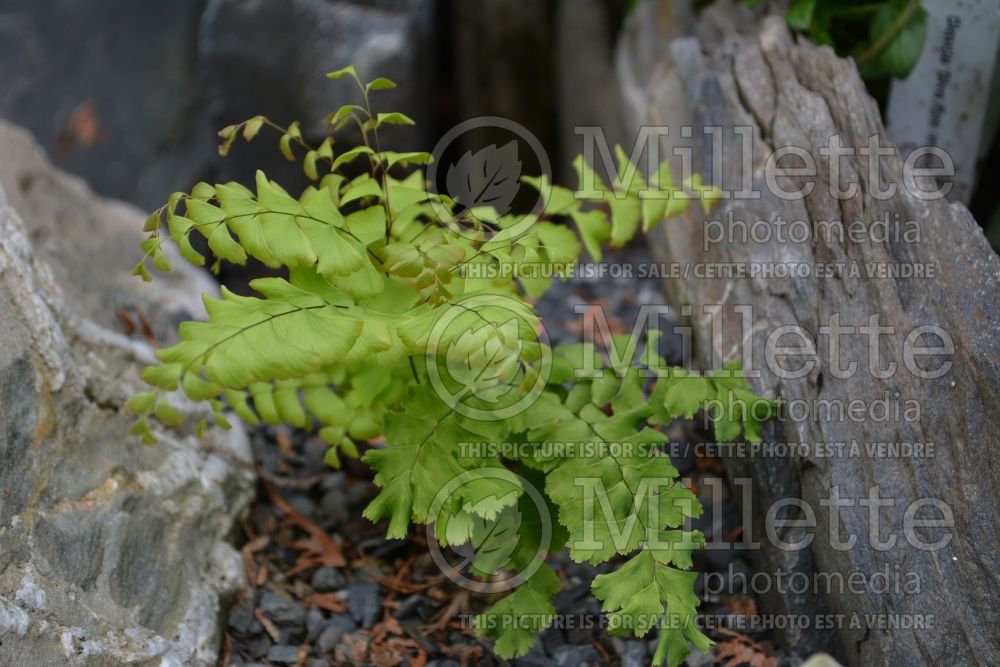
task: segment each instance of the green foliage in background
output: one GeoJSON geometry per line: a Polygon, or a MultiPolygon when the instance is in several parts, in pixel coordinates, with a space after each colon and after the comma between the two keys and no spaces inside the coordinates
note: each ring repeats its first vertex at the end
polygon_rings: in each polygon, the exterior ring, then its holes
{"type": "MultiPolygon", "coordinates": [[[[926,40],[927,15],[919,0],[888,0],[877,2],[866,0],[793,0],[786,17],[790,26],[805,33],[815,42],[831,46],[841,56],[855,58],[862,76],[867,79],[906,78],[918,60],[926,40]]],[[[744,0],[749,5],[757,4],[762,0],[744,0]]]]}
{"type": "Polygon", "coordinates": [[[622,355],[602,354],[592,343],[548,346],[532,303],[548,289],[552,278],[506,276],[490,269],[519,262],[564,267],[579,260],[584,249],[599,259],[604,245],[620,246],[698,201],[707,209],[718,193],[695,178],[676,187],[665,164],[649,185],[618,148],[619,180],[607,186],[578,158],[581,183],[592,176],[605,207],[540,178],[521,179],[544,196],[545,208],[526,219],[480,205],[467,210],[446,196],[430,192],[422,165],[432,160],[428,153],[381,150],[379,128],[413,123],[405,114],[373,112],[368,96],[395,84],[381,77],[365,84],[349,66],[328,76],[356,80],[365,104],[344,106],[329,117],[331,132],[350,122],[359,128],[362,144],[335,152],[332,136],[315,146],[305,141],[297,123],[285,128],[259,116],[221,130],[223,154],[240,138],[251,141],[265,128],[278,130],[280,151],[299,162],[312,184],[296,197],[258,171],[254,189],[236,183],[196,185],[190,193],[177,193],[149,217],[136,274],[149,281],[150,269],[170,270],[164,243],[175,243],[184,259],[198,267],[210,262],[193,241],[199,236],[214,256],[213,266],[256,259],[281,273],[250,283],[257,296],[239,296],[223,288],[221,298],[205,297],[208,321],[181,323],[179,344],[157,351],[160,363],[142,373],[153,389],[133,398],[129,406],[140,415],[133,431],[147,442],[155,441],[155,420],[179,425],[184,401],[208,402],[218,425],[227,429],[229,409],[247,422],[314,428],[329,445],[328,463],[359,457],[373,468],[380,492],[364,513],[373,522],[385,520],[389,538],[406,538],[413,523],[431,525],[440,545],[478,547],[470,571],[487,581],[501,572],[520,573],[524,581],[475,619],[479,631],[496,639],[496,653],[507,658],[525,653],[556,613],[551,602],[560,582],[544,562],[545,553],[568,545],[572,558],[597,564],[618,558],[623,565],[593,581],[615,631],[642,636],[661,626],[656,663],[680,664],[692,644],[704,652],[712,642],[697,629],[692,554],[704,541],[700,533],[683,529],[702,509],[658,446],[666,440],[658,427],[705,409],[714,421],[718,440],[760,440],[761,421],[772,416],[777,403],[753,396],[736,363],[707,376],[669,367],[656,354],[656,331],[644,341],[617,335],[612,344],[622,355]],[[592,512],[581,478],[601,481],[610,513],[592,512]],[[591,444],[598,455],[573,455],[543,447],[546,442],[591,444]],[[467,445],[517,442],[516,452],[503,456],[467,445]],[[622,454],[600,448],[609,443],[635,443],[622,454]],[[460,478],[464,483],[443,498],[441,492],[460,478]],[[559,520],[546,529],[546,514],[559,520]]]}

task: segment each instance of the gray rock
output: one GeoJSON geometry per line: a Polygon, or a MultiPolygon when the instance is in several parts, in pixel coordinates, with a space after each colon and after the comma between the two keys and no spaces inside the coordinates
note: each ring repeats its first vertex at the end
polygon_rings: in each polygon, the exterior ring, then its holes
{"type": "MultiPolygon", "coordinates": [[[[73,0],[39,3],[28,0],[6,1],[0,31],[0,76],[5,90],[0,99],[0,117],[29,127],[61,167],[86,178],[102,194],[129,200],[149,209],[161,204],[166,192],[185,190],[205,175],[221,169],[221,181],[246,173],[218,156],[216,131],[223,125],[265,112],[284,124],[300,117],[309,136],[321,131],[323,117],[345,103],[357,101],[357,91],[346,82],[327,82],[324,72],[354,63],[363,77],[388,76],[408,85],[379,95],[375,101],[383,110],[404,111],[423,125],[385,134],[386,142],[398,141],[399,149],[424,148],[430,140],[428,111],[433,1],[414,0],[376,9],[385,2],[329,2],[322,0],[296,0],[284,3],[220,0],[179,0],[169,6],[141,7],[126,0],[93,0],[84,13],[73,0]]],[[[302,175],[273,151],[273,141],[250,149],[251,163],[274,176],[302,175]]]]}
{"type": "Polygon", "coordinates": [[[355,623],[349,616],[342,614],[336,614],[324,628],[317,639],[317,646],[322,654],[330,653],[341,641],[345,635],[350,634],[356,631],[357,627],[355,623]]]}
{"type": "Polygon", "coordinates": [[[548,667],[552,664],[552,660],[547,654],[540,641],[536,641],[524,656],[514,659],[513,664],[517,667],[548,667]]]}
{"type": "Polygon", "coordinates": [[[646,646],[644,642],[639,640],[622,640],[615,637],[614,644],[615,649],[619,656],[621,667],[645,667],[649,662],[649,654],[646,646]]]}
{"type": "Polygon", "coordinates": [[[208,273],[190,266],[172,252],[174,271],[158,274],[152,283],[145,283],[129,274],[141,255],[137,245],[143,238],[141,229],[148,214],[128,204],[94,196],[85,183],[54,168],[36,142],[22,129],[0,121],[0,143],[4,158],[0,163],[0,184],[4,188],[7,204],[18,213],[34,249],[46,262],[46,268],[59,288],[69,312],[111,332],[124,333],[117,311],[125,311],[136,322],[138,310],[148,319],[158,341],[171,342],[179,321],[201,316],[204,311],[199,294],[217,292],[217,284],[208,273]]]}
{"type": "Polygon", "coordinates": [[[690,475],[694,472],[695,460],[693,449],[688,446],[684,443],[680,443],[676,448],[680,455],[672,458],[672,462],[681,477],[685,477],[690,475]]]}
{"type": "Polygon", "coordinates": [[[341,489],[333,488],[325,493],[320,502],[319,510],[325,518],[334,523],[340,523],[346,520],[349,515],[349,509],[347,497],[341,489]]]}
{"type": "Polygon", "coordinates": [[[558,592],[553,599],[553,604],[556,611],[560,613],[569,613],[576,610],[576,605],[579,600],[588,594],[590,590],[591,584],[588,580],[574,585],[558,592]]]}
{"type": "Polygon", "coordinates": [[[350,485],[347,490],[347,503],[348,507],[355,506],[366,502],[370,493],[370,489],[365,488],[365,485],[361,484],[357,484],[353,485],[350,485]]]}
{"type": "Polygon", "coordinates": [[[567,628],[565,635],[565,641],[569,644],[590,644],[593,639],[593,627],[597,627],[597,618],[588,619],[584,614],[579,615],[582,624],[567,628]],[[593,620],[593,623],[583,623],[584,619],[593,620]]]}
{"type": "Polygon", "coordinates": [[[311,437],[306,439],[303,449],[302,458],[306,466],[318,472],[332,473],[333,469],[323,461],[323,459],[330,446],[321,439],[317,437],[311,437]]]}
{"type": "MultiPolygon", "coordinates": [[[[250,655],[255,658],[265,658],[267,654],[272,646],[272,639],[266,634],[260,634],[251,638],[249,642],[250,655]]],[[[279,635],[279,640],[281,639],[279,635]]]]}
{"type": "Polygon", "coordinates": [[[347,588],[348,610],[352,618],[364,628],[371,628],[381,615],[381,604],[379,586],[374,583],[355,583],[347,588]]]}
{"type": "Polygon", "coordinates": [[[38,3],[27,0],[4,2],[4,17],[0,25],[0,78],[4,83],[4,94],[0,96],[0,116],[29,128],[61,167],[86,178],[99,193],[132,201],[146,207],[160,206],[165,193],[191,186],[213,155],[216,138],[210,125],[196,58],[199,20],[206,0],[187,0],[145,7],[123,0],[94,0],[83,10],[72,0],[38,3]]]}
{"type": "Polygon", "coordinates": [[[802,663],[802,667],[842,667],[840,663],[827,654],[815,654],[802,663]]]}
{"type": "Polygon", "coordinates": [[[303,625],[305,621],[305,610],[301,604],[284,595],[267,590],[263,592],[260,602],[260,611],[275,623],[297,626],[303,625]]]}
{"type": "Polygon", "coordinates": [[[566,637],[561,629],[550,627],[541,634],[540,639],[545,651],[551,654],[558,648],[566,644],[566,637]]]}
{"type": "MultiPolygon", "coordinates": [[[[374,582],[387,576],[386,572],[383,569],[377,562],[368,562],[354,572],[353,579],[358,582],[374,582]]],[[[361,541],[359,545],[363,546],[365,542],[361,541]]]]}
{"type": "Polygon", "coordinates": [[[254,615],[254,608],[252,603],[248,600],[244,600],[230,609],[228,626],[240,634],[248,634],[260,626],[254,615]]]}
{"type": "MultiPolygon", "coordinates": [[[[129,303],[145,311],[154,327],[164,331],[179,312],[199,313],[198,295],[212,285],[201,273],[179,264],[172,279],[144,287],[130,277],[145,216],[131,207],[95,198],[80,182],[52,168],[25,132],[0,122],[0,302],[0,520],[0,663],[39,667],[58,664],[110,665],[136,663],[210,665],[216,661],[221,613],[219,598],[243,585],[243,568],[239,555],[227,542],[235,519],[253,495],[249,445],[239,425],[229,432],[210,429],[201,443],[189,431],[158,429],[159,445],[144,447],[126,433],[134,418],[124,410],[125,401],[143,388],[137,374],[154,357],[150,345],[128,337],[115,321],[112,303],[129,303]]],[[[199,407],[181,406],[188,413],[204,414],[199,407]]]]}
{"type": "MultiPolygon", "coordinates": [[[[328,469],[327,473],[319,484],[324,491],[328,491],[334,489],[344,489],[347,485],[347,478],[345,473],[339,470],[335,471],[328,469]]],[[[328,446],[323,442],[324,452],[328,446]]]]}
{"type": "Polygon", "coordinates": [[[299,647],[287,645],[275,645],[268,651],[267,658],[268,662],[283,664],[297,664],[299,660],[299,647]]]}
{"type": "Polygon", "coordinates": [[[307,611],[305,620],[307,633],[310,638],[315,638],[327,622],[327,617],[324,611],[314,607],[307,611]]]}
{"type": "Polygon", "coordinates": [[[401,601],[399,609],[394,614],[397,620],[415,618],[425,622],[436,612],[437,608],[434,602],[425,596],[418,593],[409,596],[401,601]]]}
{"type": "MultiPolygon", "coordinates": [[[[517,659],[517,661],[522,660],[535,660],[548,659],[545,648],[540,641],[536,640],[522,657],[517,659]]],[[[460,636],[456,636],[453,634],[449,637],[456,643],[460,636]]]]}
{"type": "Polygon", "coordinates": [[[716,599],[723,596],[740,595],[754,595],[753,586],[753,578],[756,572],[749,566],[743,558],[736,557],[720,571],[700,572],[695,585],[696,594],[716,599]]]}
{"type": "Polygon", "coordinates": [[[342,589],[346,583],[346,579],[339,569],[325,566],[317,569],[310,581],[312,588],[318,592],[331,592],[342,589]]]}
{"type": "Polygon", "coordinates": [[[315,505],[310,498],[302,494],[297,494],[288,496],[287,501],[292,508],[301,515],[308,517],[313,517],[315,510],[315,505]]]}
{"type": "Polygon", "coordinates": [[[686,658],[683,664],[687,667],[710,667],[716,664],[715,659],[711,651],[708,653],[702,653],[696,650],[692,650],[686,658]]]}
{"type": "Polygon", "coordinates": [[[602,664],[603,659],[594,647],[590,645],[583,646],[575,645],[567,645],[559,648],[554,651],[552,657],[552,663],[558,667],[596,667],[602,664]]]}
{"type": "Polygon", "coordinates": [[[534,656],[525,656],[514,660],[513,663],[516,667],[549,667],[552,663],[551,659],[543,655],[542,657],[534,656]]]}
{"type": "MultiPolygon", "coordinates": [[[[903,156],[894,150],[877,162],[864,155],[870,136],[891,149],[878,110],[853,62],[789,33],[785,20],[774,15],[757,24],[736,2],[719,2],[699,14],[696,36],[673,40],[637,18],[621,41],[623,69],[648,73],[622,91],[635,126],[669,124],[671,131],[661,144],[661,155],[692,155],[692,166],[725,191],[753,190],[760,198],[729,197],[710,213],[713,221],[742,223],[796,221],[809,231],[805,239],[773,234],[762,242],[730,238],[708,243],[706,217],[695,210],[659,226],[652,242],[660,260],[694,266],[724,263],[750,268],[798,266],[800,274],[664,281],[673,303],[690,305],[696,314],[718,306],[723,317],[694,329],[695,366],[714,369],[738,354],[758,375],[750,380],[756,391],[805,409],[768,424],[762,436],[766,443],[888,443],[934,443],[933,455],[856,455],[848,449],[825,456],[727,456],[729,476],[751,480],[754,537],[763,545],[754,555],[759,570],[809,582],[845,580],[855,574],[896,573],[911,584],[840,587],[821,584],[793,587],[770,586],[771,593],[759,602],[769,613],[814,618],[833,613],[846,620],[872,618],[902,627],[868,628],[846,622],[836,631],[791,626],[778,639],[794,653],[830,652],[850,664],[1000,664],[1000,579],[982,573],[1000,571],[1000,552],[981,547],[1000,536],[1000,496],[992,461],[1000,422],[1000,260],[964,206],[918,196],[904,181],[903,156]],[[807,548],[785,549],[762,535],[766,512],[787,498],[803,499],[815,514],[815,537],[807,548]],[[794,146],[812,158],[816,173],[796,183],[814,188],[807,197],[784,197],[766,186],[764,167],[780,147],[794,146]],[[763,360],[769,336],[783,326],[804,333],[815,348],[813,368],[795,378],[763,360]],[[924,326],[948,333],[955,353],[933,360],[951,364],[942,377],[921,378],[907,354],[907,338],[924,326]],[[921,498],[954,510],[954,526],[921,532],[921,541],[949,540],[945,547],[928,549],[906,535],[905,516],[921,498]],[[932,268],[933,279],[867,275],[868,267],[932,268]],[[823,405],[864,407],[862,418],[827,413],[823,405]],[[870,373],[870,344],[877,346],[882,370],[895,363],[895,373],[870,373]],[[822,155],[836,136],[849,154],[832,161],[822,155]],[[876,523],[864,506],[876,492],[882,505],[876,523]],[[863,232],[843,236],[828,229],[833,221],[863,232]],[[711,146],[703,129],[719,127],[722,145],[711,146]],[[872,317],[891,334],[863,334],[872,317]],[[830,533],[857,538],[850,549],[835,544],[830,533]],[[877,546],[875,532],[898,540],[891,549],[877,546]],[[749,307],[750,330],[739,321],[736,305],[749,307]],[[747,128],[750,146],[743,149],[737,127],[747,128]],[[853,334],[828,333],[837,326],[856,327],[853,334]],[[747,156],[754,167],[745,174],[738,155],[747,156]],[[837,264],[846,268],[839,276],[821,271],[837,264]],[[905,625],[931,620],[933,624],[918,631],[905,625]],[[891,183],[894,194],[871,191],[891,183]],[[688,138],[674,128],[692,125],[688,138]],[[857,372],[837,373],[855,363],[857,372]],[[879,184],[866,176],[877,169],[879,184]]],[[[788,542],[801,536],[801,526],[782,536],[788,542]]]]}

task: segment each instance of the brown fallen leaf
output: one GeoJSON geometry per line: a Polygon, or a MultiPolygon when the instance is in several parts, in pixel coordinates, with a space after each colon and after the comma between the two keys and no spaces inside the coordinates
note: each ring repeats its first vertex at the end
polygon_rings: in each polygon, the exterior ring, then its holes
{"type": "Polygon", "coordinates": [[[369,651],[371,663],[377,667],[395,667],[405,663],[413,667],[423,667],[427,660],[427,653],[419,643],[412,639],[408,638],[393,637],[384,641],[372,641],[369,651]]]}
{"type": "Polygon", "coordinates": [[[751,597],[743,595],[731,595],[723,598],[722,603],[726,608],[735,613],[747,616],[758,616],[758,611],[755,600],[751,597]]]}
{"type": "Polygon", "coordinates": [[[370,644],[367,631],[360,631],[351,634],[345,635],[342,639],[341,645],[337,646],[334,654],[338,665],[344,665],[363,664],[369,657],[369,650],[370,644]]]}
{"type": "Polygon", "coordinates": [[[151,324],[141,308],[136,307],[130,310],[120,307],[115,310],[116,317],[128,335],[134,335],[138,336],[153,347],[160,347],[160,342],[156,336],[151,324]]]}
{"type": "Polygon", "coordinates": [[[373,642],[381,642],[390,634],[401,636],[405,634],[398,621],[393,616],[385,616],[387,617],[372,628],[371,635],[373,642]]]}
{"type": "Polygon", "coordinates": [[[60,127],[55,142],[55,153],[57,157],[63,157],[77,148],[90,148],[106,138],[107,134],[101,124],[96,104],[93,99],[88,99],[77,105],[60,127]]]}
{"type": "Polygon", "coordinates": [[[274,475],[262,469],[259,469],[259,477],[276,486],[284,488],[308,489],[321,482],[329,476],[325,473],[321,473],[302,478],[286,477],[274,475]]]}
{"type": "Polygon", "coordinates": [[[430,633],[436,632],[446,629],[454,618],[461,612],[467,612],[469,609],[469,591],[463,590],[454,594],[449,604],[435,615],[432,623],[425,626],[425,630],[430,633]]]}
{"type": "Polygon", "coordinates": [[[388,590],[406,595],[425,590],[441,584],[448,579],[444,576],[440,576],[424,582],[416,582],[408,581],[409,573],[417,556],[411,556],[400,566],[395,575],[391,577],[381,577],[377,579],[377,582],[388,590]]]}
{"type": "Polygon", "coordinates": [[[458,660],[463,667],[468,667],[472,665],[477,665],[484,654],[483,646],[476,644],[468,645],[451,646],[443,645],[439,647],[440,652],[450,658],[458,660]]]}
{"type": "Polygon", "coordinates": [[[696,448],[694,461],[696,469],[702,473],[711,473],[721,475],[725,473],[725,468],[721,458],[711,456],[707,456],[700,453],[700,448],[696,448]]]}
{"type": "MultiPolygon", "coordinates": [[[[613,315],[605,313],[608,332],[604,331],[602,326],[597,326],[590,315],[586,314],[570,322],[567,328],[570,332],[580,336],[582,340],[595,343],[607,348],[612,342],[608,335],[621,334],[628,331],[622,321],[613,315]],[[595,334],[599,340],[590,340],[595,334]]],[[[590,305],[606,307],[599,301],[590,305]]]]}
{"type": "Polygon", "coordinates": [[[273,502],[285,515],[288,520],[308,534],[309,540],[300,541],[296,543],[301,545],[305,551],[314,557],[310,562],[320,565],[335,567],[342,567],[346,565],[346,561],[339,547],[328,534],[312,521],[299,513],[283,498],[275,493],[271,485],[265,482],[265,487],[273,502]]]}
{"type": "Polygon", "coordinates": [[[232,639],[229,633],[227,631],[224,636],[223,651],[218,663],[222,667],[229,667],[232,650],[232,639]]]}
{"type": "Polygon", "coordinates": [[[764,647],[745,635],[721,628],[718,628],[719,633],[730,638],[719,643],[715,646],[716,662],[726,661],[722,667],[735,667],[742,664],[748,664],[752,667],[777,667],[778,663],[776,659],[768,654],[764,647]]]}
{"type": "Polygon", "coordinates": [[[265,548],[270,543],[270,537],[265,534],[251,540],[241,548],[241,554],[243,558],[245,574],[248,581],[256,581],[258,574],[257,569],[257,565],[254,558],[255,554],[265,548]]]}
{"type": "Polygon", "coordinates": [[[306,605],[315,606],[330,612],[339,613],[345,611],[347,607],[345,599],[336,593],[316,593],[306,598],[306,605]]]}
{"type": "Polygon", "coordinates": [[[259,621],[272,640],[276,642],[280,642],[280,632],[273,622],[259,609],[255,609],[254,614],[255,618],[259,621]]]}
{"type": "Polygon", "coordinates": [[[612,664],[612,656],[610,652],[596,639],[592,640],[592,644],[597,651],[601,654],[606,664],[612,664]]]}

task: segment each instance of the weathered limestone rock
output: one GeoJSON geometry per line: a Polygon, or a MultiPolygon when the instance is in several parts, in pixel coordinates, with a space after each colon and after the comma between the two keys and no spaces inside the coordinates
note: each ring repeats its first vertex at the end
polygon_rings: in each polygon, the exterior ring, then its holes
{"type": "Polygon", "coordinates": [[[207,114],[208,101],[200,84],[197,59],[198,23],[207,0],[190,0],[144,5],[123,0],[96,0],[82,5],[74,0],[57,0],[41,3],[30,0],[4,1],[0,21],[0,117],[30,129],[61,168],[85,177],[100,194],[138,203],[142,207],[159,206],[163,193],[186,188],[198,179],[215,150],[216,139],[207,114]]]}
{"type": "Polygon", "coordinates": [[[220,597],[238,586],[244,574],[238,554],[226,541],[235,519],[251,498],[253,474],[247,438],[238,426],[228,433],[212,429],[203,442],[186,430],[162,430],[157,446],[145,447],[126,434],[131,419],[122,406],[139,388],[138,371],[153,358],[150,345],[125,336],[113,313],[117,307],[142,308],[156,331],[166,331],[173,321],[199,312],[198,294],[212,286],[204,275],[180,264],[171,279],[147,287],[127,275],[135,260],[144,214],[128,206],[95,198],[80,181],[52,169],[26,132],[0,122],[0,350],[0,664],[25,666],[153,664],[157,665],[213,665],[218,651],[220,597]]]}
{"type": "Polygon", "coordinates": [[[133,206],[114,200],[95,197],[82,180],[70,177],[52,166],[32,138],[20,128],[0,121],[0,142],[3,158],[0,162],[0,181],[6,193],[6,204],[19,215],[34,251],[45,259],[64,297],[75,313],[107,329],[121,331],[117,310],[123,310],[137,318],[136,307],[146,316],[159,340],[165,340],[175,331],[177,323],[203,311],[199,294],[217,289],[214,280],[205,272],[181,263],[174,272],[159,275],[153,283],[146,284],[130,275],[130,268],[140,257],[136,244],[142,238],[141,229],[145,215],[133,206]]]}
{"type": "MultiPolygon", "coordinates": [[[[434,0],[370,0],[347,2],[320,0],[259,1],[187,0],[145,6],[126,0],[90,0],[84,6],[74,0],[8,0],[0,11],[0,117],[30,129],[60,167],[85,178],[97,192],[151,208],[161,205],[164,193],[188,189],[200,179],[231,180],[248,176],[217,156],[217,129],[263,112],[284,123],[299,119],[310,136],[322,129],[324,116],[360,96],[350,84],[326,81],[325,72],[354,63],[365,77],[388,76],[407,86],[378,95],[381,110],[401,111],[414,117],[421,125],[386,134],[391,147],[426,146],[429,139],[420,133],[430,129],[428,83],[432,69],[434,0]]],[[[276,139],[263,147],[238,148],[250,163],[291,185],[288,173],[301,177],[301,168],[289,166],[276,149],[276,139]]]]}
{"type": "MultiPolygon", "coordinates": [[[[847,623],[838,629],[802,628],[786,632],[785,641],[802,655],[825,648],[853,665],[1000,664],[1000,554],[995,547],[1000,531],[1000,467],[995,463],[1000,423],[1000,262],[964,206],[917,198],[903,186],[901,156],[893,154],[881,160],[881,182],[899,184],[895,195],[875,197],[867,159],[858,153],[842,158],[838,175],[819,152],[838,133],[846,147],[866,146],[872,134],[888,146],[879,113],[851,61],[838,59],[830,49],[794,39],[778,16],[756,24],[733,2],[703,12],[695,37],[673,40],[666,56],[623,93],[635,121],[671,127],[660,154],[670,155],[673,148],[692,148],[693,168],[729,192],[743,188],[740,138],[732,129],[743,125],[752,135],[752,154],[745,156],[759,199],[725,199],[709,218],[719,221],[761,222],[773,232],[767,242],[727,238],[706,243],[706,218],[692,207],[685,218],[664,222],[653,246],[663,259],[684,264],[799,265],[810,269],[805,276],[716,277],[666,281],[675,303],[693,305],[696,359],[704,368],[752,352],[756,391],[811,408],[805,418],[785,417],[765,428],[765,442],[859,443],[860,454],[729,457],[730,473],[753,479],[754,536],[764,543],[757,562],[763,572],[802,573],[810,583],[804,592],[773,592],[761,612],[794,615],[842,614],[847,623]],[[796,145],[814,157],[818,170],[814,191],[803,199],[782,199],[764,185],[764,166],[773,149],[796,145]],[[809,547],[784,552],[764,537],[763,514],[782,498],[803,498],[815,512],[817,525],[809,547]],[[786,324],[812,336],[815,366],[801,378],[781,377],[764,359],[767,336],[786,324]],[[954,343],[950,369],[940,377],[921,377],[905,364],[906,337],[923,325],[944,329],[954,343]],[[904,533],[906,509],[921,498],[937,499],[954,513],[954,527],[918,526],[914,535],[925,543],[948,537],[942,549],[917,549],[904,533]],[[874,354],[869,335],[841,335],[839,359],[833,359],[824,331],[839,314],[840,326],[867,326],[872,315],[893,331],[876,339],[882,371],[893,361],[897,371],[884,377],[867,369],[874,354]],[[869,407],[889,396],[888,418],[866,412],[862,419],[826,417],[818,408],[858,401],[869,407]],[[888,590],[817,585],[815,574],[866,578],[877,572],[889,572],[888,590]],[[867,266],[903,265],[934,267],[935,278],[867,277],[867,266]],[[868,452],[869,443],[933,443],[933,456],[878,455],[868,452]],[[919,240],[872,235],[874,224],[890,216],[919,231],[919,240]],[[860,241],[819,232],[821,223],[835,220],[864,226],[860,241]],[[933,614],[931,627],[867,627],[866,615],[885,620],[925,619],[933,614]],[[777,219],[807,222],[806,239],[777,238],[777,219]],[[704,126],[720,126],[724,159],[715,164],[704,126]],[[822,275],[817,267],[835,263],[860,264],[861,275],[822,275]],[[830,195],[828,184],[859,187],[855,195],[840,200],[830,195]],[[846,550],[832,546],[831,529],[857,541],[846,550]],[[862,506],[874,487],[892,506],[862,506]],[[722,308],[721,329],[712,326],[705,306],[722,308]],[[895,405],[919,407],[919,417],[895,416],[895,405]],[[831,511],[832,490],[854,504],[831,511]],[[743,327],[740,306],[752,308],[750,327],[743,327]],[[850,360],[860,369],[848,377],[837,377],[850,360]],[[885,549],[874,546],[873,539],[896,541],[885,549]],[[913,574],[919,579],[917,591],[905,584],[913,574]],[[687,139],[679,129],[693,126],[687,139]]],[[[660,46],[643,42],[641,26],[632,25],[625,53],[651,53],[660,46]]],[[[810,532],[794,526],[781,535],[788,543],[810,532]]],[[[939,347],[940,338],[917,338],[909,342],[939,347]]],[[[919,513],[920,518],[942,518],[936,513],[919,513]]]]}

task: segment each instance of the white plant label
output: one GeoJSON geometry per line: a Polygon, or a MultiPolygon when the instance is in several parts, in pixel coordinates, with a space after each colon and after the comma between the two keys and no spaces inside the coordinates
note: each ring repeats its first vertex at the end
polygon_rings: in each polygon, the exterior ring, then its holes
{"type": "MultiPolygon", "coordinates": [[[[907,79],[894,82],[890,92],[887,115],[889,134],[905,156],[917,146],[937,146],[950,154],[955,166],[954,186],[948,199],[968,203],[976,182],[976,164],[983,144],[988,138],[983,136],[1000,40],[1000,0],[925,0],[923,5],[928,13],[927,39],[918,63],[907,79]]],[[[940,167],[939,163],[928,163],[927,167],[940,167]]]]}

